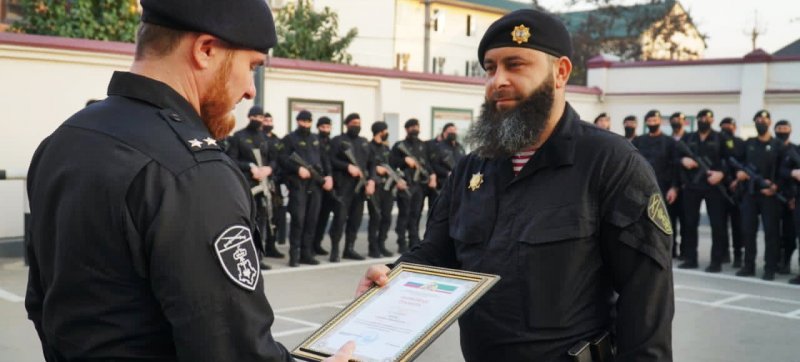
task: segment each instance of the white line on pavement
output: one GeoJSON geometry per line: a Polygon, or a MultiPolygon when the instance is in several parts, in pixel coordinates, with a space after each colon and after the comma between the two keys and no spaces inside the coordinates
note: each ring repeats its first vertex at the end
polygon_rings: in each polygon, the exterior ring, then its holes
{"type": "Polygon", "coordinates": [[[787,313],[786,315],[789,316],[796,317],[800,317],[800,309],[799,309],[792,312],[787,313]]]}
{"type": "Polygon", "coordinates": [[[744,296],[745,298],[749,298],[761,300],[781,303],[793,305],[800,305],[800,301],[785,299],[769,297],[757,295],[753,295],[742,293],[734,293],[727,291],[716,289],[700,287],[695,287],[680,285],[675,285],[674,288],[676,290],[691,290],[711,293],[724,295],[735,296],[744,296]]]}
{"type": "Polygon", "coordinates": [[[308,326],[309,328],[313,327],[314,328],[319,328],[321,325],[317,323],[307,321],[300,319],[288,317],[278,315],[274,315],[275,319],[280,319],[286,321],[304,325],[308,326]]]}
{"type": "Polygon", "coordinates": [[[681,302],[705,306],[713,308],[725,309],[732,310],[742,311],[778,317],[783,318],[800,320],[800,316],[789,315],[789,314],[770,311],[752,308],[730,305],[714,305],[710,302],[699,301],[686,298],[680,298],[676,297],[675,300],[681,302]]]}
{"type": "Polygon", "coordinates": [[[316,327],[304,327],[302,328],[294,329],[281,332],[273,333],[273,337],[278,338],[292,335],[296,334],[305,333],[309,332],[314,331],[318,328],[316,327]]]}
{"type": "Polygon", "coordinates": [[[340,305],[344,304],[346,305],[352,300],[340,300],[342,301],[337,301],[325,303],[321,303],[292,307],[283,308],[274,310],[274,313],[283,313],[313,309],[325,307],[337,308],[341,309],[340,305]]]}
{"type": "Polygon", "coordinates": [[[1,299],[14,303],[19,303],[24,301],[24,298],[0,288],[0,299],[1,299]]]}
{"type": "Polygon", "coordinates": [[[770,281],[766,281],[750,277],[741,277],[732,275],[711,273],[695,270],[689,270],[673,268],[673,274],[682,274],[700,276],[716,279],[730,280],[762,285],[785,288],[800,290],[800,285],[792,285],[792,284],[770,281]]]}
{"type": "Polygon", "coordinates": [[[728,298],[726,298],[713,302],[710,303],[710,305],[717,306],[719,306],[727,303],[744,299],[745,299],[751,296],[749,296],[744,294],[740,294],[740,295],[733,296],[728,298]]]}

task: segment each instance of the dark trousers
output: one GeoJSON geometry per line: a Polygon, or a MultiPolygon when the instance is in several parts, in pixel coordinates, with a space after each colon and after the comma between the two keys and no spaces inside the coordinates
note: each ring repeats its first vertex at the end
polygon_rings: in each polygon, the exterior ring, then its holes
{"type": "Polygon", "coordinates": [[[749,267],[754,267],[757,250],[756,240],[759,222],[758,217],[760,214],[765,237],[765,271],[775,272],[777,268],[781,204],[775,197],[767,197],[760,194],[747,194],[743,197],[742,212],[742,220],[745,252],[744,259],[744,266],[749,267]]]}
{"type": "Polygon", "coordinates": [[[398,244],[404,244],[407,240],[409,247],[416,245],[420,242],[419,229],[419,225],[423,204],[424,193],[427,185],[416,184],[409,185],[410,197],[403,193],[398,193],[397,199],[398,207],[398,216],[395,229],[398,239],[398,244]]]}
{"type": "Polygon", "coordinates": [[[744,245],[742,231],[741,206],[742,203],[740,199],[736,204],[732,204],[726,201],[725,204],[725,216],[726,230],[730,224],[732,246],[734,258],[737,259],[742,258],[744,245]]]}
{"type": "Polygon", "coordinates": [[[317,220],[317,224],[315,228],[314,236],[313,241],[315,246],[321,247],[325,232],[329,222],[330,216],[334,209],[337,203],[333,198],[329,192],[323,192],[321,203],[320,213],[317,220]]]}
{"type": "MultiPolygon", "coordinates": [[[[683,218],[683,192],[679,192],[675,201],[671,204],[667,205],[668,212],[673,229],[673,255],[678,255],[678,251],[680,251],[680,255],[683,255],[682,244],[678,243],[678,238],[679,232],[682,233],[685,228],[683,218]]],[[[683,234],[680,234],[682,243],[684,239],[683,234]]]]}
{"type": "MultiPolygon", "coordinates": [[[[786,245],[786,253],[784,257],[784,261],[789,265],[791,264],[791,257],[795,249],[796,250],[800,250],[800,241],[796,237],[794,241],[793,239],[791,245],[786,245]]],[[[800,230],[800,207],[794,207],[793,214],[795,226],[795,230],[800,230]]],[[[798,263],[800,263],[800,252],[798,252],[798,263]]]]}
{"type": "Polygon", "coordinates": [[[259,231],[259,237],[258,244],[262,251],[262,255],[268,249],[270,237],[269,236],[269,230],[267,216],[266,203],[266,199],[259,195],[254,198],[256,209],[256,225],[259,231]]]}
{"type": "Polygon", "coordinates": [[[383,245],[387,239],[388,231],[391,225],[391,215],[394,199],[392,191],[387,191],[383,189],[383,183],[376,186],[376,191],[371,197],[371,199],[368,203],[369,216],[368,233],[368,241],[370,246],[379,245],[383,245]]]}
{"type": "Polygon", "coordinates": [[[784,204],[781,207],[781,211],[780,244],[780,255],[784,258],[780,261],[788,263],[795,249],[796,231],[794,223],[794,213],[792,209],[790,209],[788,205],[784,204]]]}
{"type": "Polygon", "coordinates": [[[342,202],[335,207],[333,221],[329,230],[329,234],[334,250],[338,245],[344,232],[345,238],[346,248],[350,248],[355,241],[363,218],[364,205],[365,199],[364,188],[362,188],[356,193],[351,183],[347,183],[340,188],[336,190],[342,202]]]}
{"type": "Polygon", "coordinates": [[[313,235],[319,214],[321,204],[322,190],[319,186],[309,181],[299,181],[290,187],[289,202],[288,209],[291,216],[291,223],[289,236],[290,244],[290,257],[296,258],[302,255],[304,257],[314,257],[313,244],[313,235]]]}
{"type": "Polygon", "coordinates": [[[705,188],[701,189],[685,188],[683,193],[684,219],[684,232],[682,236],[683,255],[687,261],[697,261],[698,235],[701,202],[705,200],[711,227],[712,240],[711,257],[711,263],[722,263],[723,255],[727,253],[728,245],[728,235],[724,215],[725,202],[724,198],[718,189],[714,188],[705,188]]]}

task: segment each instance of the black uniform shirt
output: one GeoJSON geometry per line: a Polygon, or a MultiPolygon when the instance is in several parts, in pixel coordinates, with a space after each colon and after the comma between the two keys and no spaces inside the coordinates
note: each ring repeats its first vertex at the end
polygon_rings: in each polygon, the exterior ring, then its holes
{"type": "MultiPolygon", "coordinates": [[[[718,131],[711,130],[704,141],[697,132],[685,134],[681,141],[685,143],[692,151],[696,156],[702,158],[709,166],[711,170],[725,172],[727,164],[724,160],[731,156],[727,147],[723,144],[725,140],[718,131]]],[[[707,177],[696,177],[699,169],[686,170],[681,164],[679,160],[683,157],[689,156],[676,151],[677,156],[676,161],[680,170],[681,182],[685,187],[700,189],[713,187],[707,181],[707,177]]]]}
{"type": "Polygon", "coordinates": [[[357,179],[353,178],[348,171],[348,166],[352,164],[344,152],[349,149],[351,153],[355,158],[356,166],[360,167],[366,178],[371,179],[375,179],[375,162],[374,155],[367,139],[363,137],[352,137],[346,133],[333,138],[330,143],[330,150],[328,153],[330,160],[334,182],[337,188],[352,187],[356,184],[357,179]]]}
{"type": "MultiPolygon", "coordinates": [[[[251,177],[250,169],[252,165],[257,165],[258,163],[252,150],[261,150],[261,145],[267,141],[263,132],[256,128],[252,128],[252,124],[247,127],[236,132],[232,136],[228,138],[229,147],[225,151],[233,161],[237,164],[239,168],[249,181],[252,187],[259,183],[251,177]]],[[[264,156],[270,156],[262,153],[262,166],[272,166],[264,156]]]]}
{"type": "MultiPolygon", "coordinates": [[[[783,146],[779,140],[772,138],[768,141],[764,142],[755,137],[746,140],[745,143],[743,158],[741,160],[745,165],[749,165],[761,176],[773,182],[777,181],[779,177],[780,162],[783,156],[782,150],[783,146]]],[[[756,193],[761,192],[749,180],[747,190],[751,193],[756,193]]]]}
{"type": "Polygon", "coordinates": [[[670,249],[671,242],[669,220],[652,169],[632,145],[623,138],[579,120],[578,116],[569,105],[553,134],[515,178],[510,158],[486,159],[470,154],[458,164],[432,209],[423,242],[397,260],[500,275],[502,279],[460,319],[461,347],[467,361],[571,361],[566,353],[571,346],[615,325],[619,353],[617,361],[671,361],[671,322],[674,310],[670,249]]]}
{"type": "Polygon", "coordinates": [[[465,155],[464,149],[460,143],[456,142],[451,142],[444,140],[437,143],[440,157],[439,156],[438,162],[433,162],[433,166],[441,184],[445,181],[447,177],[452,171],[454,167],[465,155]]]}
{"type": "MultiPolygon", "coordinates": [[[[388,146],[383,143],[379,143],[374,141],[369,141],[369,145],[372,151],[375,161],[375,166],[382,165],[389,166],[390,152],[391,152],[388,146]]],[[[383,183],[387,181],[388,176],[377,176],[376,172],[377,179],[376,180],[377,183],[383,183]]]]}
{"type": "Polygon", "coordinates": [[[679,186],[677,172],[675,143],[676,141],[672,138],[663,134],[656,136],[645,134],[635,138],[632,143],[639,151],[653,168],[660,188],[664,193],[670,188],[679,186]]]}
{"type": "Polygon", "coordinates": [[[62,125],[37,148],[28,175],[31,214],[30,270],[26,303],[29,318],[34,322],[49,360],[145,358],[188,361],[286,361],[291,359],[285,348],[273,340],[270,331],[274,316],[264,293],[252,232],[254,211],[247,183],[235,164],[215,144],[193,107],[180,95],[161,82],[130,73],[115,73],[108,88],[108,98],[77,113],[62,125]]]}
{"type": "Polygon", "coordinates": [[[784,187],[783,193],[787,198],[796,197],[800,187],[800,182],[792,177],[791,172],[796,169],[800,169],[800,145],[794,145],[790,143],[783,152],[784,156],[782,160],[779,177],[783,180],[782,184],[784,187]]]}
{"type": "MultiPolygon", "coordinates": [[[[402,143],[407,149],[420,163],[417,167],[429,173],[427,174],[432,174],[431,162],[429,158],[429,153],[425,143],[416,138],[407,137],[406,139],[396,143],[392,149],[390,155],[390,165],[395,168],[398,168],[404,172],[404,177],[411,185],[415,182],[414,178],[415,170],[409,167],[405,162],[406,155],[397,148],[402,143]]],[[[417,181],[420,183],[428,183],[427,179],[417,181]]]]}
{"type": "Polygon", "coordinates": [[[292,132],[282,139],[277,147],[279,151],[279,163],[284,175],[284,180],[288,181],[290,185],[300,181],[299,177],[297,173],[300,166],[289,159],[292,153],[296,153],[319,173],[323,176],[330,175],[330,166],[328,157],[324,157],[318,136],[314,134],[301,135],[299,129],[292,132]]]}

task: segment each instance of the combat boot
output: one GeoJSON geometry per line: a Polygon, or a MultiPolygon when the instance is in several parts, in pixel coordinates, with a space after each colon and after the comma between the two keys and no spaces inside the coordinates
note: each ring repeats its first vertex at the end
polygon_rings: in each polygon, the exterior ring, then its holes
{"type": "Polygon", "coordinates": [[[397,245],[398,243],[398,253],[403,254],[405,254],[408,250],[408,246],[406,241],[404,240],[398,240],[397,245]]]}
{"type": "Polygon", "coordinates": [[[274,243],[267,243],[267,245],[264,253],[265,257],[278,258],[283,258],[285,255],[279,251],[276,248],[274,243]]]}
{"type": "Polygon", "coordinates": [[[754,265],[745,263],[745,264],[740,270],[736,272],[736,276],[747,277],[751,276],[755,276],[755,269],[754,265]]]}
{"type": "Polygon", "coordinates": [[[340,262],[339,242],[337,241],[332,241],[332,247],[330,253],[329,261],[335,263],[340,262]]]}
{"type": "Polygon", "coordinates": [[[377,242],[373,241],[369,243],[369,249],[368,256],[371,258],[379,258],[382,256],[381,255],[377,242]]]}
{"type": "Polygon", "coordinates": [[[385,240],[382,240],[382,241],[378,243],[378,249],[380,253],[383,257],[391,257],[395,255],[385,247],[385,240]]]}
{"type": "Polygon", "coordinates": [[[346,259],[357,260],[365,260],[366,258],[355,251],[354,248],[355,241],[354,240],[352,241],[346,241],[346,243],[342,258],[346,259]]]}
{"type": "Polygon", "coordinates": [[[289,266],[292,267],[297,267],[299,266],[300,252],[301,251],[294,249],[290,250],[289,266]]]}

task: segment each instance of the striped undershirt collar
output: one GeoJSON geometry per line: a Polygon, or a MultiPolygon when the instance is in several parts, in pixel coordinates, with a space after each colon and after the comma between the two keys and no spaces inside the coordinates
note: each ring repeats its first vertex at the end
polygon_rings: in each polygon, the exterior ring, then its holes
{"type": "Polygon", "coordinates": [[[528,149],[514,154],[511,159],[515,176],[518,176],[522,169],[525,165],[535,153],[537,151],[534,149],[528,149]]]}

